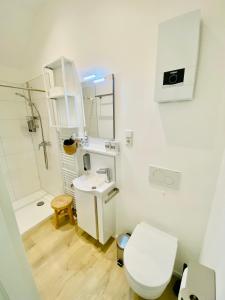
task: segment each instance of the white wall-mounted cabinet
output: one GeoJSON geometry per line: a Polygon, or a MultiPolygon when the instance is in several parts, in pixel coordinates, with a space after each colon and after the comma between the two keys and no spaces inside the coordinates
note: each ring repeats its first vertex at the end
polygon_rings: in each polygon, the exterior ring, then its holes
{"type": "Polygon", "coordinates": [[[80,128],[84,126],[84,118],[83,105],[82,90],[75,66],[73,61],[68,59],[64,57],[62,57],[51,63],[44,66],[44,75],[45,87],[47,92],[48,102],[49,118],[51,127],[62,128],[80,128]]]}

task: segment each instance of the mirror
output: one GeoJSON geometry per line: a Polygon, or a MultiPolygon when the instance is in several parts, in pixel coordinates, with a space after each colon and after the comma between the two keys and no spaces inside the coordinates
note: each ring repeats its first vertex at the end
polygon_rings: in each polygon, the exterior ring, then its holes
{"type": "Polygon", "coordinates": [[[114,103],[114,78],[113,74],[97,79],[89,80],[82,82],[82,87],[84,107],[85,118],[86,124],[86,134],[91,137],[101,138],[108,139],[115,139],[115,126],[114,103]]]}

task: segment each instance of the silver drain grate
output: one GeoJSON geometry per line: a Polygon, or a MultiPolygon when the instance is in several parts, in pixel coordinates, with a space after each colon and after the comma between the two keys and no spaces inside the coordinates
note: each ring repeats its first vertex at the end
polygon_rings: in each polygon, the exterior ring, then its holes
{"type": "Polygon", "coordinates": [[[42,206],[46,203],[44,201],[40,201],[35,204],[38,206],[42,206]]]}

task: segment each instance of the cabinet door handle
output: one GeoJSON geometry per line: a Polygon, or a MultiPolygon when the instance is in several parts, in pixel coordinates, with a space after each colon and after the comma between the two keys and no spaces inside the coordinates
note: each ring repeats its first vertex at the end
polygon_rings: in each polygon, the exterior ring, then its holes
{"type": "Polygon", "coordinates": [[[96,227],[97,240],[99,240],[99,228],[98,215],[98,211],[97,198],[98,197],[94,196],[94,201],[95,209],[95,213],[96,227]]]}

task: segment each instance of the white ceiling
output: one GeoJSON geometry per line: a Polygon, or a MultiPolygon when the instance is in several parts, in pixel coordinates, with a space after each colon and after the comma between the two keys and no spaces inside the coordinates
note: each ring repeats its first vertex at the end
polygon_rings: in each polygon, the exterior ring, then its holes
{"type": "Polygon", "coordinates": [[[32,27],[33,21],[35,14],[47,0],[0,0],[0,65],[7,67],[19,68],[23,67],[26,62],[26,58],[28,53],[29,45],[30,38],[32,33],[32,27]]]}
{"type": "Polygon", "coordinates": [[[46,2],[48,1],[46,0],[9,0],[6,2],[10,2],[14,3],[16,2],[20,4],[18,5],[21,5],[30,9],[34,12],[38,9],[46,2]]]}

